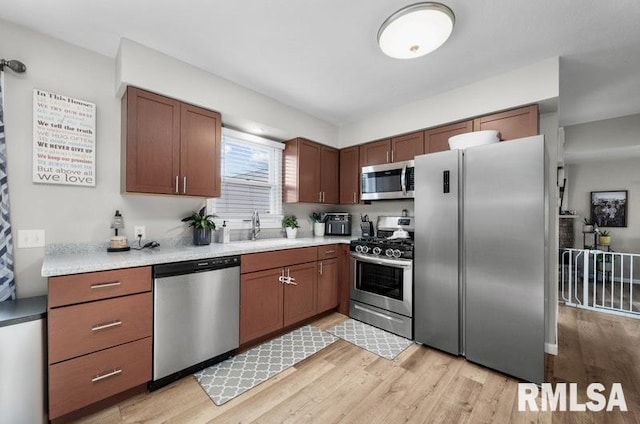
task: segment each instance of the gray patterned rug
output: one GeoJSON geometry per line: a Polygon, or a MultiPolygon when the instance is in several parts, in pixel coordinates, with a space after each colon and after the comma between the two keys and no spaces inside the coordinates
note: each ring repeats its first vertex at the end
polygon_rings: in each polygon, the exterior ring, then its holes
{"type": "Polygon", "coordinates": [[[349,319],[326,330],[328,332],[355,345],[378,355],[386,359],[392,360],[414,342],[412,341],[353,319],[349,319]]]}
{"type": "Polygon", "coordinates": [[[308,357],[328,346],[339,339],[315,327],[307,325],[213,366],[207,368],[195,374],[196,380],[217,406],[221,405],[308,357]]]}

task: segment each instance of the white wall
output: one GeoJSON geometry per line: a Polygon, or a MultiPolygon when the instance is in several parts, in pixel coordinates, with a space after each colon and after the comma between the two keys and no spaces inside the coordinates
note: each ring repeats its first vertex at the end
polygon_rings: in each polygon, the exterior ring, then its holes
{"type": "Polygon", "coordinates": [[[582,217],[574,221],[575,240],[574,247],[582,248],[583,243],[581,230],[582,218],[590,217],[590,191],[628,190],[627,228],[606,228],[612,234],[612,248],[617,251],[633,253],[640,253],[640,221],[636,220],[640,206],[640,174],[638,170],[638,157],[640,157],[640,114],[565,127],[565,156],[568,184],[565,204],[567,209],[573,209],[582,217]]]}
{"type": "Polygon", "coordinates": [[[564,161],[569,164],[583,163],[590,161],[596,161],[622,159],[633,157],[640,158],[640,114],[627,116],[565,127],[564,161]]]}
{"type": "Polygon", "coordinates": [[[571,209],[575,209],[581,219],[574,219],[575,247],[582,248],[583,243],[581,230],[582,224],[582,218],[590,216],[590,191],[628,190],[627,217],[627,228],[606,228],[612,236],[611,248],[615,251],[640,254],[640,222],[637,218],[640,210],[640,174],[638,170],[638,158],[607,160],[568,165],[567,170],[568,179],[571,183],[568,193],[568,204],[571,209]]]}
{"type": "Polygon", "coordinates": [[[522,105],[558,99],[559,91],[559,61],[557,57],[490,78],[431,97],[373,115],[349,124],[344,125],[340,128],[339,147],[345,147],[390,136],[436,126],[522,105]]]}
{"type": "MultiPolygon", "coordinates": [[[[120,193],[120,100],[116,94],[116,60],[46,36],[8,22],[0,21],[0,49],[3,57],[19,59],[27,65],[27,73],[20,75],[7,71],[5,77],[5,127],[7,139],[9,188],[14,241],[20,229],[45,229],[46,244],[54,243],[107,241],[111,234],[110,221],[117,208],[123,213],[128,237],[133,240],[133,225],[145,225],[148,239],[157,239],[182,235],[185,229],[179,219],[200,206],[202,199],[172,196],[125,195],[120,193]],[[96,163],[96,188],[36,184],[32,183],[32,94],[34,88],[82,99],[97,104],[96,163]]],[[[258,94],[239,88],[190,66],[140,48],[135,53],[141,55],[128,63],[140,73],[125,71],[132,81],[143,87],[160,91],[160,83],[167,85],[164,93],[219,110],[225,119],[229,116],[223,107],[229,106],[231,114],[249,121],[278,125],[282,134],[303,135],[330,144],[337,140],[335,128],[258,94]],[[198,92],[207,93],[204,99],[212,99],[224,92],[225,102],[208,104],[197,96],[198,92]],[[152,83],[144,84],[136,77],[145,77],[152,83]],[[226,92],[220,89],[226,83],[226,92]]],[[[46,280],[40,277],[44,248],[14,249],[18,298],[47,293],[46,280]]]]}
{"type": "Polygon", "coordinates": [[[127,39],[122,39],[117,56],[116,89],[119,98],[128,84],[182,100],[189,103],[221,112],[224,125],[248,131],[257,126],[265,130],[264,136],[282,140],[301,136],[330,146],[338,146],[338,127],[320,120],[268,97],[192,66],[159,52],[127,39]]]}

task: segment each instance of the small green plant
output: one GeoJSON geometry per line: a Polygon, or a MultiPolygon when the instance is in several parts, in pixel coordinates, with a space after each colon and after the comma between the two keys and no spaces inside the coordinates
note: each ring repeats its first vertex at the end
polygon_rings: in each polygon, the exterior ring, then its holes
{"type": "Polygon", "coordinates": [[[195,229],[208,229],[215,230],[216,228],[216,223],[212,220],[218,216],[214,215],[215,214],[205,215],[205,208],[203,208],[198,211],[193,211],[190,215],[186,217],[181,220],[183,222],[189,222],[189,226],[195,229]]]}
{"type": "Polygon", "coordinates": [[[609,231],[605,230],[600,233],[600,236],[605,237],[609,237],[610,235],[609,231]]]}
{"type": "Polygon", "coordinates": [[[282,223],[283,227],[287,228],[299,228],[299,225],[296,216],[291,214],[292,215],[285,215],[282,220],[282,223]]]}
{"type": "Polygon", "coordinates": [[[594,225],[594,221],[592,219],[588,218],[585,217],[583,220],[584,225],[594,225]]]}
{"type": "Polygon", "coordinates": [[[310,220],[314,223],[322,223],[323,221],[321,214],[318,212],[312,212],[309,216],[310,220]]]}

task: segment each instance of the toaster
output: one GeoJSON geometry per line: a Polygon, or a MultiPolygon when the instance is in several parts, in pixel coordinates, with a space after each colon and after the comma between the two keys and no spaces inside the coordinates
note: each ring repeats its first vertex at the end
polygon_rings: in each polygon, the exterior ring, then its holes
{"type": "Polygon", "coordinates": [[[351,215],[348,213],[327,213],[325,216],[325,235],[335,235],[346,236],[351,235],[351,215]]]}

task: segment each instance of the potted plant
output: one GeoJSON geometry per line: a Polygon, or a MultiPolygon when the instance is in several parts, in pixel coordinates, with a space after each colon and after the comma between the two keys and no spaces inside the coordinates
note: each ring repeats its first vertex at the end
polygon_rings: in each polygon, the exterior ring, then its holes
{"type": "Polygon", "coordinates": [[[605,231],[607,230],[603,231],[602,231],[599,236],[599,241],[598,243],[603,246],[610,246],[611,241],[611,237],[609,231],[605,231]]]}
{"type": "Polygon", "coordinates": [[[282,224],[285,229],[288,238],[295,238],[299,227],[298,221],[296,216],[291,214],[292,215],[285,215],[282,220],[282,224]]]}
{"type": "Polygon", "coordinates": [[[314,236],[324,236],[325,226],[324,221],[320,213],[316,212],[312,212],[309,216],[309,217],[313,224],[313,230],[314,236]]]}
{"type": "Polygon", "coordinates": [[[199,212],[195,211],[190,215],[182,219],[182,222],[189,222],[189,226],[193,228],[193,245],[209,245],[211,242],[211,231],[216,229],[216,225],[213,219],[217,216],[212,214],[208,215],[205,215],[205,208],[201,208],[199,212]]]}
{"type": "Polygon", "coordinates": [[[583,225],[582,232],[585,233],[592,233],[594,230],[594,221],[589,218],[584,218],[583,221],[583,225]]]}

